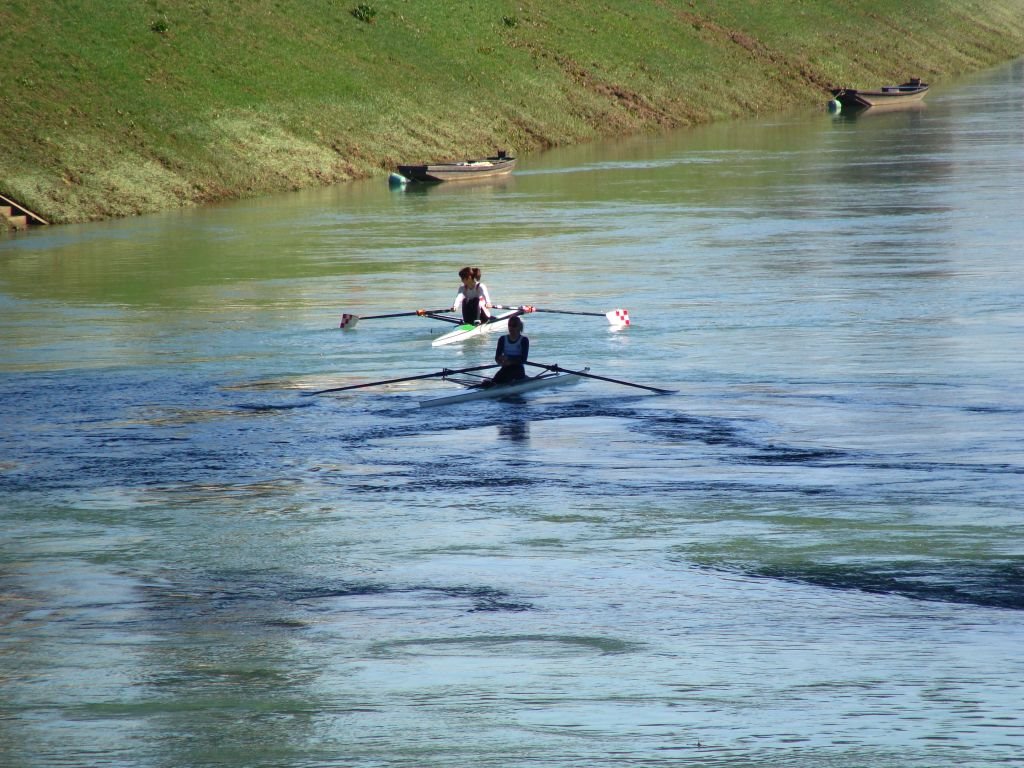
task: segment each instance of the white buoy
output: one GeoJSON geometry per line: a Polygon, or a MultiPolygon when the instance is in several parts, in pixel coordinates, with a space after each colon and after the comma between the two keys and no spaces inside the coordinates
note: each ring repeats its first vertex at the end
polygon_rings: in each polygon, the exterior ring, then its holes
{"type": "Polygon", "coordinates": [[[829,101],[827,106],[829,113],[840,113],[842,106],[840,101],[834,99],[829,101]]]}
{"type": "Polygon", "coordinates": [[[395,172],[392,172],[389,177],[389,187],[396,187],[403,186],[409,182],[409,179],[395,172]]]}

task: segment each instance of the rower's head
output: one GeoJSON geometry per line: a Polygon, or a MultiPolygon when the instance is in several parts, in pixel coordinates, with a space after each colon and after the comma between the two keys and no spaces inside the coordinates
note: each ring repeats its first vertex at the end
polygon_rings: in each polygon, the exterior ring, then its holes
{"type": "Polygon", "coordinates": [[[465,266],[459,272],[459,277],[464,282],[471,280],[475,282],[480,281],[482,277],[482,270],[478,267],[465,266]]]}
{"type": "Polygon", "coordinates": [[[508,322],[508,327],[509,331],[516,335],[522,332],[524,325],[522,319],[517,315],[511,317],[508,322]]]}

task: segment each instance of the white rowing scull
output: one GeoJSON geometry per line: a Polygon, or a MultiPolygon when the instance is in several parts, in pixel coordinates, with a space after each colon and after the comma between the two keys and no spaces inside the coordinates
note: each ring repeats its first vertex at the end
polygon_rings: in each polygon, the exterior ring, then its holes
{"type": "MultiPolygon", "coordinates": [[[[491,321],[478,324],[471,324],[461,323],[453,330],[440,336],[432,341],[433,347],[462,342],[487,333],[507,331],[508,321],[512,316],[524,314],[522,310],[496,313],[491,321]]],[[[435,314],[429,316],[439,319],[449,319],[442,316],[435,314]]]]}
{"type": "Polygon", "coordinates": [[[586,375],[590,368],[586,368],[581,372],[546,372],[505,384],[486,386],[482,383],[470,385],[468,391],[447,396],[421,401],[419,406],[428,407],[446,405],[485,399],[500,399],[519,395],[537,390],[576,384],[581,380],[581,374],[586,375]]]}

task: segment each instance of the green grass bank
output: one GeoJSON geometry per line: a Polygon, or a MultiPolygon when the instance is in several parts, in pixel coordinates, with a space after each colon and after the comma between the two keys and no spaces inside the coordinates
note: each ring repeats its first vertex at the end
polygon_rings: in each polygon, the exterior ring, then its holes
{"type": "Polygon", "coordinates": [[[397,163],[483,155],[503,147],[518,153],[615,135],[665,129],[825,102],[830,85],[869,87],[917,76],[934,83],[1024,54],[1024,0],[244,0],[5,0],[0,15],[0,192],[55,223],[95,220],[387,174],[397,163]]]}

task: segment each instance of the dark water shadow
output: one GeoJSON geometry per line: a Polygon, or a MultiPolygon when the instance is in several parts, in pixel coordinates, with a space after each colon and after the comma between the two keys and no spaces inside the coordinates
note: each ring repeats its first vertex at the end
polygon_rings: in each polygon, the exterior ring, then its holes
{"type": "Polygon", "coordinates": [[[521,612],[533,610],[532,604],[516,597],[506,591],[485,585],[387,584],[369,582],[324,580],[270,571],[234,571],[193,574],[140,587],[143,604],[154,622],[176,624],[197,621],[219,621],[252,623],[285,628],[304,628],[314,615],[346,611],[346,600],[359,601],[359,610],[367,610],[367,599],[401,596],[413,599],[411,611],[415,612],[418,599],[422,598],[422,611],[436,611],[438,598],[452,601],[447,609],[469,613],[521,612]]]}
{"type": "MultiPolygon", "coordinates": [[[[826,589],[856,591],[871,594],[903,597],[914,600],[972,605],[982,607],[1024,611],[1024,558],[1009,558],[1001,561],[985,562],[961,560],[946,562],[926,562],[910,560],[902,562],[871,563],[859,566],[824,563],[770,564],[740,571],[744,576],[818,586],[826,589]]],[[[711,570],[736,572],[732,569],[716,567],[711,570]]]]}

